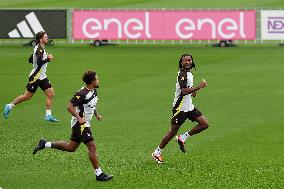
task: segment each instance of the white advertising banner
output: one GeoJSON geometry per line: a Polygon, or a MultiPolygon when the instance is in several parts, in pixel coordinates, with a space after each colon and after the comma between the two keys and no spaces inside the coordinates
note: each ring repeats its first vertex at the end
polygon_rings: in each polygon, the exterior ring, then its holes
{"type": "Polygon", "coordinates": [[[261,39],[264,40],[284,40],[284,10],[262,10],[261,13],[261,39]]]}

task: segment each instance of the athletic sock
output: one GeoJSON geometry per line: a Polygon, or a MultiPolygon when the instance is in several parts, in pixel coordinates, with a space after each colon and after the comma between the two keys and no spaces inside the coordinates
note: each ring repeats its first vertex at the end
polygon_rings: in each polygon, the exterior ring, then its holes
{"type": "Polygon", "coordinates": [[[46,142],[45,144],[45,148],[51,148],[51,142],[46,142]]]}
{"type": "Polygon", "coordinates": [[[102,171],[100,167],[96,169],[95,168],[95,172],[96,176],[99,176],[102,172],[102,171]]]}
{"type": "Polygon", "coordinates": [[[189,136],[188,132],[183,133],[185,134],[180,135],[182,140],[185,142],[188,137],[190,137],[190,134],[189,136]]]}
{"type": "Polygon", "coordinates": [[[13,103],[13,102],[9,104],[8,105],[9,109],[12,110],[15,106],[13,103]]]}
{"type": "Polygon", "coordinates": [[[51,114],[51,110],[46,110],[46,116],[52,115],[51,114]]]}
{"type": "Polygon", "coordinates": [[[155,149],[154,154],[159,155],[161,154],[163,149],[162,149],[158,146],[156,150],[155,149]]]}

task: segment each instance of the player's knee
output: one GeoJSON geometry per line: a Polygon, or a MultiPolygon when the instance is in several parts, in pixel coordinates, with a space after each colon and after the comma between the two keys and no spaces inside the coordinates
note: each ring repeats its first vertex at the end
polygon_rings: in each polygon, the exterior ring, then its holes
{"type": "Polygon", "coordinates": [[[67,151],[70,152],[75,152],[78,146],[74,145],[69,143],[68,146],[68,147],[67,151]]]}
{"type": "Polygon", "coordinates": [[[203,123],[202,121],[202,125],[203,129],[207,129],[209,126],[209,124],[207,120],[206,119],[203,123]]]}
{"type": "Polygon", "coordinates": [[[205,130],[206,129],[209,127],[208,123],[203,126],[205,130]]]}
{"type": "Polygon", "coordinates": [[[48,98],[52,98],[56,95],[54,93],[50,93],[46,96],[48,96],[48,98]]]}
{"type": "Polygon", "coordinates": [[[203,116],[202,117],[198,119],[199,127],[203,130],[208,128],[209,126],[207,119],[203,116]]]}

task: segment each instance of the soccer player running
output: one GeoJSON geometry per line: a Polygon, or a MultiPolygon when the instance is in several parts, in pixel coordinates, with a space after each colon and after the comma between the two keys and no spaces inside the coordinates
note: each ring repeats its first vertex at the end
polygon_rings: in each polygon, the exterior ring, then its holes
{"type": "Polygon", "coordinates": [[[103,173],[100,167],[96,152],[96,148],[90,127],[91,127],[90,123],[94,114],[96,116],[97,120],[102,121],[102,116],[97,113],[96,109],[96,105],[98,100],[96,88],[100,87],[99,86],[99,80],[95,71],[86,71],[83,76],[83,80],[86,85],[75,93],[74,97],[69,102],[67,109],[73,116],[71,120],[72,133],[69,143],[62,141],[52,142],[48,142],[44,139],[40,139],[39,143],[34,149],[33,154],[36,154],[39,150],[43,150],[45,148],[52,148],[64,151],[75,152],[79,146],[82,141],[87,147],[89,158],[95,171],[96,176],[96,180],[101,181],[106,181],[111,179],[114,177],[111,175],[107,175],[103,173]]]}
{"type": "Polygon", "coordinates": [[[192,68],[195,68],[195,66],[192,55],[188,54],[185,54],[180,57],[179,64],[179,69],[180,69],[178,73],[176,87],[175,96],[173,104],[173,115],[171,119],[171,127],[167,134],[165,135],[160,144],[157,148],[152,154],[153,159],[159,163],[163,163],[162,151],[168,143],[177,133],[180,127],[185,121],[187,118],[193,122],[195,121],[199,123],[194,128],[183,134],[176,137],[177,142],[182,152],[185,152],[185,141],[190,137],[195,134],[199,133],[204,130],[208,128],[208,122],[204,115],[192,104],[192,96],[195,97],[198,90],[199,90],[207,86],[207,82],[203,79],[198,86],[193,86],[193,75],[191,71],[192,68]]]}
{"type": "Polygon", "coordinates": [[[46,100],[46,113],[45,120],[48,121],[52,122],[56,122],[60,121],[58,120],[52,116],[51,111],[54,94],[54,91],[46,75],[46,71],[48,63],[52,60],[53,60],[53,55],[51,54],[47,54],[47,53],[44,47],[48,42],[48,37],[46,33],[47,32],[42,31],[37,33],[35,37],[36,39],[37,44],[34,48],[33,54],[31,56],[29,60],[29,62],[33,64],[33,68],[30,73],[29,76],[29,81],[26,87],[26,90],[24,94],[17,97],[14,101],[9,104],[6,104],[4,108],[4,116],[7,120],[9,114],[16,105],[31,99],[37,90],[39,86],[44,92],[47,97],[46,100]]]}

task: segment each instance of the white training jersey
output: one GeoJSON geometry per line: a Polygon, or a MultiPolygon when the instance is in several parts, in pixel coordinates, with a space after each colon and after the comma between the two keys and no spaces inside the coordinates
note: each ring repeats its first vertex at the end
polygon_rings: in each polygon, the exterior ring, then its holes
{"type": "Polygon", "coordinates": [[[42,80],[46,78],[47,76],[46,77],[47,62],[43,64],[39,64],[38,62],[38,58],[39,58],[44,61],[48,60],[47,59],[47,54],[43,46],[39,44],[34,47],[33,56],[33,67],[29,75],[31,81],[36,81],[37,79],[42,80]]]}
{"type": "MultiPolygon", "coordinates": [[[[86,121],[85,127],[90,127],[90,123],[94,114],[94,113],[96,110],[96,105],[98,101],[97,93],[96,89],[92,90],[90,90],[86,87],[82,87],[79,91],[76,92],[74,96],[70,101],[76,108],[76,112],[78,112],[81,117],[85,117],[86,121]]],[[[71,123],[71,127],[73,127],[76,123],[78,121],[76,117],[72,116],[71,123]]]]}
{"type": "Polygon", "coordinates": [[[188,112],[193,110],[194,108],[194,104],[193,106],[191,94],[183,95],[182,96],[181,89],[184,88],[189,88],[193,87],[193,75],[190,71],[180,70],[178,73],[177,78],[175,95],[173,103],[173,111],[179,111],[188,112]]]}

